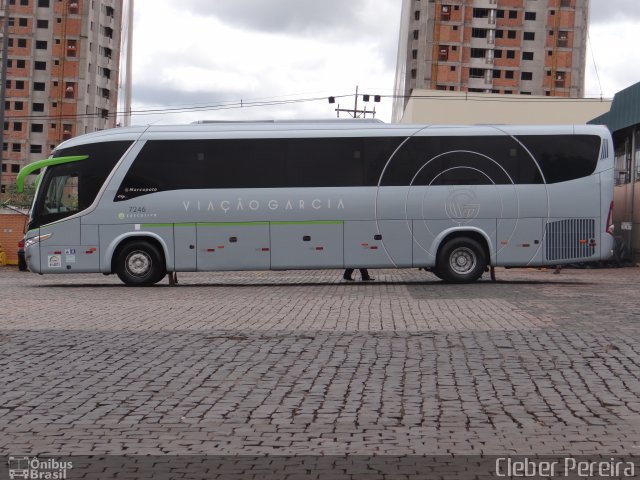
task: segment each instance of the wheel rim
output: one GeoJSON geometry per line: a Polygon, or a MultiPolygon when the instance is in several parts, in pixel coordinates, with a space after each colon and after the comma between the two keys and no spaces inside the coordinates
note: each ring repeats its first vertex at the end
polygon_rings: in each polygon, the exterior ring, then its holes
{"type": "Polygon", "coordinates": [[[140,251],[136,251],[129,254],[126,259],[126,266],[127,272],[134,276],[139,277],[143,277],[149,273],[152,267],[152,261],[150,256],[145,252],[140,251]]]}
{"type": "Polygon", "coordinates": [[[477,257],[474,251],[466,247],[460,247],[453,251],[450,256],[450,268],[457,274],[463,275],[471,273],[476,268],[477,262],[477,257]]]}

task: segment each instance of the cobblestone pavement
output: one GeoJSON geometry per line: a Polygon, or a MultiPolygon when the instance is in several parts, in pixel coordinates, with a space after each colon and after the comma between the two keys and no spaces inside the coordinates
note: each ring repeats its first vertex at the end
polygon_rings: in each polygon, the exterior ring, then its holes
{"type": "Polygon", "coordinates": [[[178,287],[126,288],[115,278],[100,275],[38,276],[3,267],[0,274],[0,449],[5,454],[362,454],[640,454],[640,303],[638,293],[639,269],[579,270],[497,270],[498,282],[483,281],[470,285],[446,285],[424,271],[375,271],[376,283],[342,283],[340,271],[241,272],[181,275],[178,287]]]}

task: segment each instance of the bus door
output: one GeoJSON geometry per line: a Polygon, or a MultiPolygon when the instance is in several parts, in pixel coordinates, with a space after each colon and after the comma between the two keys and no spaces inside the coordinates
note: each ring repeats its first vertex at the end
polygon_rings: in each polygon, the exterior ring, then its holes
{"type": "Polygon", "coordinates": [[[175,270],[185,272],[197,271],[197,225],[193,223],[187,224],[174,224],[175,256],[175,270]]]}

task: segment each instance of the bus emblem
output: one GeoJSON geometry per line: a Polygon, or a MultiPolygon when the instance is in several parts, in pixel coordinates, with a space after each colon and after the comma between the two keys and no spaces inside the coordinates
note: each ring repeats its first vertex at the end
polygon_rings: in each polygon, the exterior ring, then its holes
{"type": "Polygon", "coordinates": [[[445,208],[446,213],[449,218],[460,225],[466,224],[478,217],[480,210],[480,205],[474,192],[464,189],[466,190],[454,190],[448,197],[446,201],[445,208]]]}

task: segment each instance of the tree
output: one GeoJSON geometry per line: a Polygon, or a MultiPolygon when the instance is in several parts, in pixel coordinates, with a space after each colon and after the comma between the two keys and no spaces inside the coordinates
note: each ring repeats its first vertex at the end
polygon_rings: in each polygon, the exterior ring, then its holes
{"type": "Polygon", "coordinates": [[[0,194],[0,206],[10,205],[15,207],[28,208],[31,206],[35,193],[36,187],[31,184],[25,184],[23,193],[19,193],[15,184],[6,185],[5,193],[0,194]]]}

